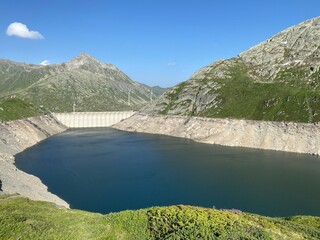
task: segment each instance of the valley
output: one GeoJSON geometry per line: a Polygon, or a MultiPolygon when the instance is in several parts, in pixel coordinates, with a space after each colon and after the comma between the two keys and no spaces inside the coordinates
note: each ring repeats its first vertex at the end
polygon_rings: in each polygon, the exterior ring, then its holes
{"type": "MultiPolygon", "coordinates": [[[[111,127],[128,132],[149,133],[173,136],[210,144],[272,150],[319,155],[320,151],[320,88],[320,16],[286,29],[230,59],[219,60],[198,70],[186,81],[180,83],[170,89],[151,87],[133,80],[114,65],[104,63],[84,52],[65,63],[47,65],[19,63],[4,59],[0,60],[0,178],[1,182],[0,201],[0,238],[6,239],[41,238],[47,236],[58,239],[64,239],[67,235],[72,239],[84,238],[89,239],[107,238],[114,239],[240,239],[320,239],[320,216],[265,217],[249,213],[236,209],[216,209],[177,205],[166,207],[151,207],[140,210],[131,210],[103,215],[72,209],[65,200],[51,193],[47,186],[39,178],[19,170],[15,165],[15,155],[54,135],[64,133],[70,124],[63,125],[53,114],[70,114],[72,121],[79,115],[94,112],[94,118],[104,112],[127,112],[125,117],[117,117],[117,123],[111,127]],[[138,111],[132,117],[132,111],[138,111]]],[[[126,152],[126,143],[115,145],[121,151],[126,152]]],[[[292,170],[291,165],[286,163],[285,170],[292,170]]],[[[300,193],[302,198],[311,197],[300,193]]],[[[296,180],[304,175],[298,173],[296,180]]],[[[312,187],[309,192],[318,190],[312,187]]],[[[255,184],[254,179],[247,182],[255,184]]],[[[87,122],[81,127],[88,127],[87,122]]],[[[170,62],[171,67],[177,63],[170,62]]],[[[137,179],[131,179],[133,184],[137,179]]],[[[176,173],[182,169],[178,167],[176,173]]]]}

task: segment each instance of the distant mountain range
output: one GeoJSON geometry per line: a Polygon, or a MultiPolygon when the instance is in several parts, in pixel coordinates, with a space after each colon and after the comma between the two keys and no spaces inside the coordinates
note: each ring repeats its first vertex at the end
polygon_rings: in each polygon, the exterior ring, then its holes
{"type": "Polygon", "coordinates": [[[197,71],[188,81],[184,82],[165,92],[159,99],[145,107],[143,111],[150,113],[227,118],[237,118],[261,120],[308,122],[320,122],[320,16],[287,29],[242,53],[235,58],[217,61],[197,71]]]}
{"type": "Polygon", "coordinates": [[[43,108],[49,111],[62,112],[72,112],[75,105],[76,111],[98,111],[121,110],[136,110],[147,104],[147,103],[156,98],[166,90],[160,87],[150,87],[146,85],[132,81],[129,77],[112,64],[106,64],[99,61],[85,53],[83,53],[66,63],[47,65],[46,66],[13,62],[6,60],[0,60],[0,98],[18,98],[37,107],[43,108]]]}

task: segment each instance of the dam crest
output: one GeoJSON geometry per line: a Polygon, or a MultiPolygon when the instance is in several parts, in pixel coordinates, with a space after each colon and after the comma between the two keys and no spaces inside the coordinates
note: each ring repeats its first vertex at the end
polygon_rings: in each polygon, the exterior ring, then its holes
{"type": "Polygon", "coordinates": [[[98,127],[107,127],[120,122],[121,121],[130,117],[136,113],[133,111],[117,111],[115,112],[84,112],[62,113],[52,113],[52,114],[56,119],[67,127],[70,128],[77,128],[98,127]]]}

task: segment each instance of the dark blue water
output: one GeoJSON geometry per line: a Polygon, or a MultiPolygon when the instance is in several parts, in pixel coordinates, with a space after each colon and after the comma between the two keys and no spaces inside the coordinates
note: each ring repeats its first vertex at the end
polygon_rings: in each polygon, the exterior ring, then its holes
{"type": "Polygon", "coordinates": [[[48,139],[16,156],[16,164],[19,169],[37,176],[48,186],[49,190],[68,202],[74,208],[103,213],[114,212],[127,209],[136,209],[149,207],[182,204],[221,208],[234,208],[249,212],[272,216],[286,216],[302,214],[307,215],[320,215],[320,158],[310,155],[210,145],[198,143],[185,139],[156,135],[136,133],[129,133],[106,128],[93,128],[89,129],[74,129],[48,139]]]}

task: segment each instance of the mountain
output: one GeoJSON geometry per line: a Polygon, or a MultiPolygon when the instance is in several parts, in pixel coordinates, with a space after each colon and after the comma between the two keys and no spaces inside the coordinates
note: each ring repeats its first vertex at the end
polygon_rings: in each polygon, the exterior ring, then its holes
{"type": "MultiPolygon", "coordinates": [[[[49,65],[45,66],[13,62],[6,60],[0,60],[0,97],[4,98],[13,97],[20,98],[27,102],[32,104],[37,107],[42,107],[50,111],[72,111],[74,102],[77,111],[98,111],[138,109],[146,104],[150,101],[151,92],[153,88],[133,81],[115,66],[111,64],[102,63],[86,53],[83,53],[66,63],[49,65]]],[[[153,99],[163,92],[160,87],[160,91],[153,91],[153,99]]]]}
{"type": "Polygon", "coordinates": [[[144,112],[151,113],[226,118],[235,118],[259,120],[308,122],[318,122],[320,118],[320,16],[287,29],[231,59],[217,61],[199,70],[187,81],[179,84],[166,92],[158,99],[143,109],[144,112]]]}
{"type": "Polygon", "coordinates": [[[3,99],[0,99],[0,124],[3,122],[20,119],[41,115],[42,115],[49,113],[45,111],[45,109],[33,106],[33,105],[22,100],[17,98],[7,98],[3,99]]]}

